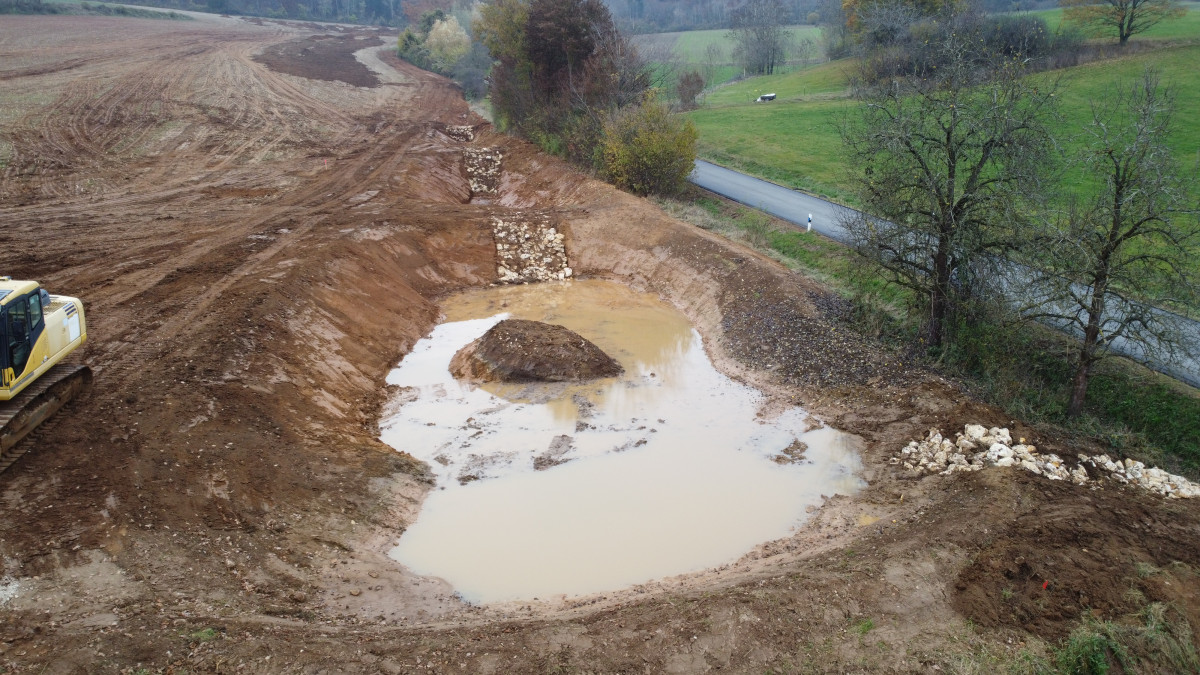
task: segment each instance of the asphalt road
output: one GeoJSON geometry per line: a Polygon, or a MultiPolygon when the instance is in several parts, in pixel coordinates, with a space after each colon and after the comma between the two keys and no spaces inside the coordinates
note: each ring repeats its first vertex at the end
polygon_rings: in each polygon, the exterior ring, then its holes
{"type": "MultiPolygon", "coordinates": [[[[697,186],[790,222],[802,228],[807,228],[810,215],[812,230],[839,242],[848,243],[850,237],[840,223],[852,210],[804,193],[703,161],[698,160],[689,180],[697,186]]],[[[1185,348],[1191,355],[1181,355],[1172,360],[1157,358],[1147,354],[1141,345],[1118,339],[1112,346],[1112,351],[1142,363],[1151,368],[1200,389],[1200,322],[1162,310],[1160,314],[1180,323],[1189,345],[1185,348]]]]}
{"type": "Polygon", "coordinates": [[[807,227],[808,215],[812,215],[812,230],[842,243],[848,243],[848,234],[840,225],[841,219],[852,211],[845,207],[738,172],[703,161],[697,160],[689,180],[698,186],[748,206],[765,212],[803,227],[807,227]]]}

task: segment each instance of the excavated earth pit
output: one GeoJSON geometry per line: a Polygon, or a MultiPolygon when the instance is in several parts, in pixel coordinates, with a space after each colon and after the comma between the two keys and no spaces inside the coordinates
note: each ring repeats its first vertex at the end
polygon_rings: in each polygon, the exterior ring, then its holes
{"type": "Polygon", "coordinates": [[[610,282],[580,281],[491,288],[453,296],[440,305],[447,319],[413,349],[387,379],[395,389],[382,422],[382,441],[431,465],[438,485],[390,555],[416,573],[442,577],[469,603],[509,601],[598,593],[732,562],[761,543],[786,536],[828,497],[853,494],[861,488],[857,438],[825,427],[798,408],[763,416],[763,394],[716,371],[704,352],[699,335],[681,314],[655,297],[610,282]],[[623,375],[578,383],[492,383],[479,386],[455,379],[448,367],[454,352],[509,317],[563,325],[618,358],[623,375]]]}
{"type": "MultiPolygon", "coordinates": [[[[973,424],[1006,428],[1060,458],[1116,452],[1017,421],[850,327],[850,306],[818,283],[586,176],[521,142],[492,132],[448,81],[396,61],[374,30],[201,16],[193,21],[5,15],[0,33],[0,273],[41,281],[50,291],[80,297],[87,307],[93,390],[39,429],[28,453],[0,476],[0,669],[6,672],[425,673],[974,672],[1063,639],[1088,611],[1105,620],[1132,621],[1152,602],[1200,644],[1200,500],[1171,500],[1098,480],[1081,487],[995,466],[949,476],[923,475],[889,463],[910,441],[973,424]],[[389,555],[441,496],[502,485],[500,477],[441,481],[440,468],[380,442],[380,421],[390,415],[387,374],[439,325],[444,299],[503,281],[607,280],[656,296],[688,318],[716,371],[759,392],[764,422],[805,412],[861,440],[861,491],[828,499],[799,526],[726,564],[588,595],[469,605],[444,581],[412,574],[389,555]]],[[[591,462],[626,460],[643,448],[579,457],[592,430],[568,430],[571,444],[543,439],[519,455],[525,481],[570,474],[591,462]]],[[[755,464],[785,473],[806,469],[797,445],[755,464]]],[[[515,408],[532,399],[480,390],[515,408]]],[[[566,419],[578,418],[578,406],[558,400],[566,419]]]]}

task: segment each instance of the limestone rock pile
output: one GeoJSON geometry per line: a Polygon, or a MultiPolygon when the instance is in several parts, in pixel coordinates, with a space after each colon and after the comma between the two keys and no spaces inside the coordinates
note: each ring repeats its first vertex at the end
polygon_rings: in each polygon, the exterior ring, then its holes
{"type": "Polygon", "coordinates": [[[1142,463],[1130,459],[1112,460],[1106,455],[1078,455],[1078,461],[1073,467],[1054,453],[1041,454],[1033,444],[1026,444],[1022,438],[1015,444],[1008,429],[968,424],[952,439],[943,436],[939,430],[931,429],[923,440],[911,442],[889,461],[912,471],[950,475],[957,472],[978,470],[989,466],[1018,467],[1053,480],[1068,480],[1077,485],[1083,485],[1097,477],[1106,477],[1121,483],[1135,485],[1162,495],[1174,498],[1200,497],[1200,485],[1157,468],[1148,468],[1142,463]]]}
{"type": "Polygon", "coordinates": [[[499,186],[501,171],[502,152],[495,148],[464,148],[463,153],[467,176],[469,181],[472,196],[490,196],[496,194],[499,186]]]}
{"type": "Polygon", "coordinates": [[[563,235],[549,221],[545,216],[528,216],[524,218],[493,218],[493,231],[496,244],[498,278],[501,283],[518,283],[540,281],[563,280],[570,278],[574,272],[568,265],[563,235]]]}
{"type": "Polygon", "coordinates": [[[470,142],[475,139],[473,127],[465,125],[447,125],[444,130],[445,134],[456,141],[465,142],[470,142]]]}
{"type": "Polygon", "coordinates": [[[1161,495],[1176,498],[1193,498],[1200,497],[1200,485],[1156,467],[1146,467],[1143,463],[1129,459],[1114,460],[1105,455],[1086,456],[1080,455],[1081,464],[1108,472],[1112,479],[1122,483],[1136,485],[1161,495]]]}

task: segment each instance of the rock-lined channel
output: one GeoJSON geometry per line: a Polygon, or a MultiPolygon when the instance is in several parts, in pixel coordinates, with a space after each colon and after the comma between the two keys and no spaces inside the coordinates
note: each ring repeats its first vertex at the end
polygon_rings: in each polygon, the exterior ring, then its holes
{"type": "Polygon", "coordinates": [[[861,487],[857,438],[821,426],[797,408],[767,420],[759,416],[763,395],[720,374],[706,358],[699,336],[679,313],[656,298],[607,282],[577,281],[475,290],[444,302],[446,321],[409,353],[388,379],[396,388],[383,429],[382,440],[427,462],[436,475],[437,487],[428,495],[416,520],[391,554],[415,572],[445,578],[467,601],[480,603],[604,592],[732,562],[761,543],[788,535],[826,495],[853,493],[861,487]],[[465,384],[447,372],[452,354],[502,319],[511,317],[561,324],[592,341],[624,366],[623,375],[583,383],[465,384]]]}

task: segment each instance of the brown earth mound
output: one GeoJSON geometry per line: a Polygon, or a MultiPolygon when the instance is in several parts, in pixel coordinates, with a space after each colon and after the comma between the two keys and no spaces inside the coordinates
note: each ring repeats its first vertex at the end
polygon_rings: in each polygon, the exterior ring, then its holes
{"type": "Polygon", "coordinates": [[[475,381],[527,382],[531,381],[554,382],[575,381],[616,376],[623,372],[622,366],[593,343],[565,327],[536,321],[517,319],[506,319],[495,325],[482,336],[461,349],[454,355],[449,367],[454,377],[475,381]]]}

